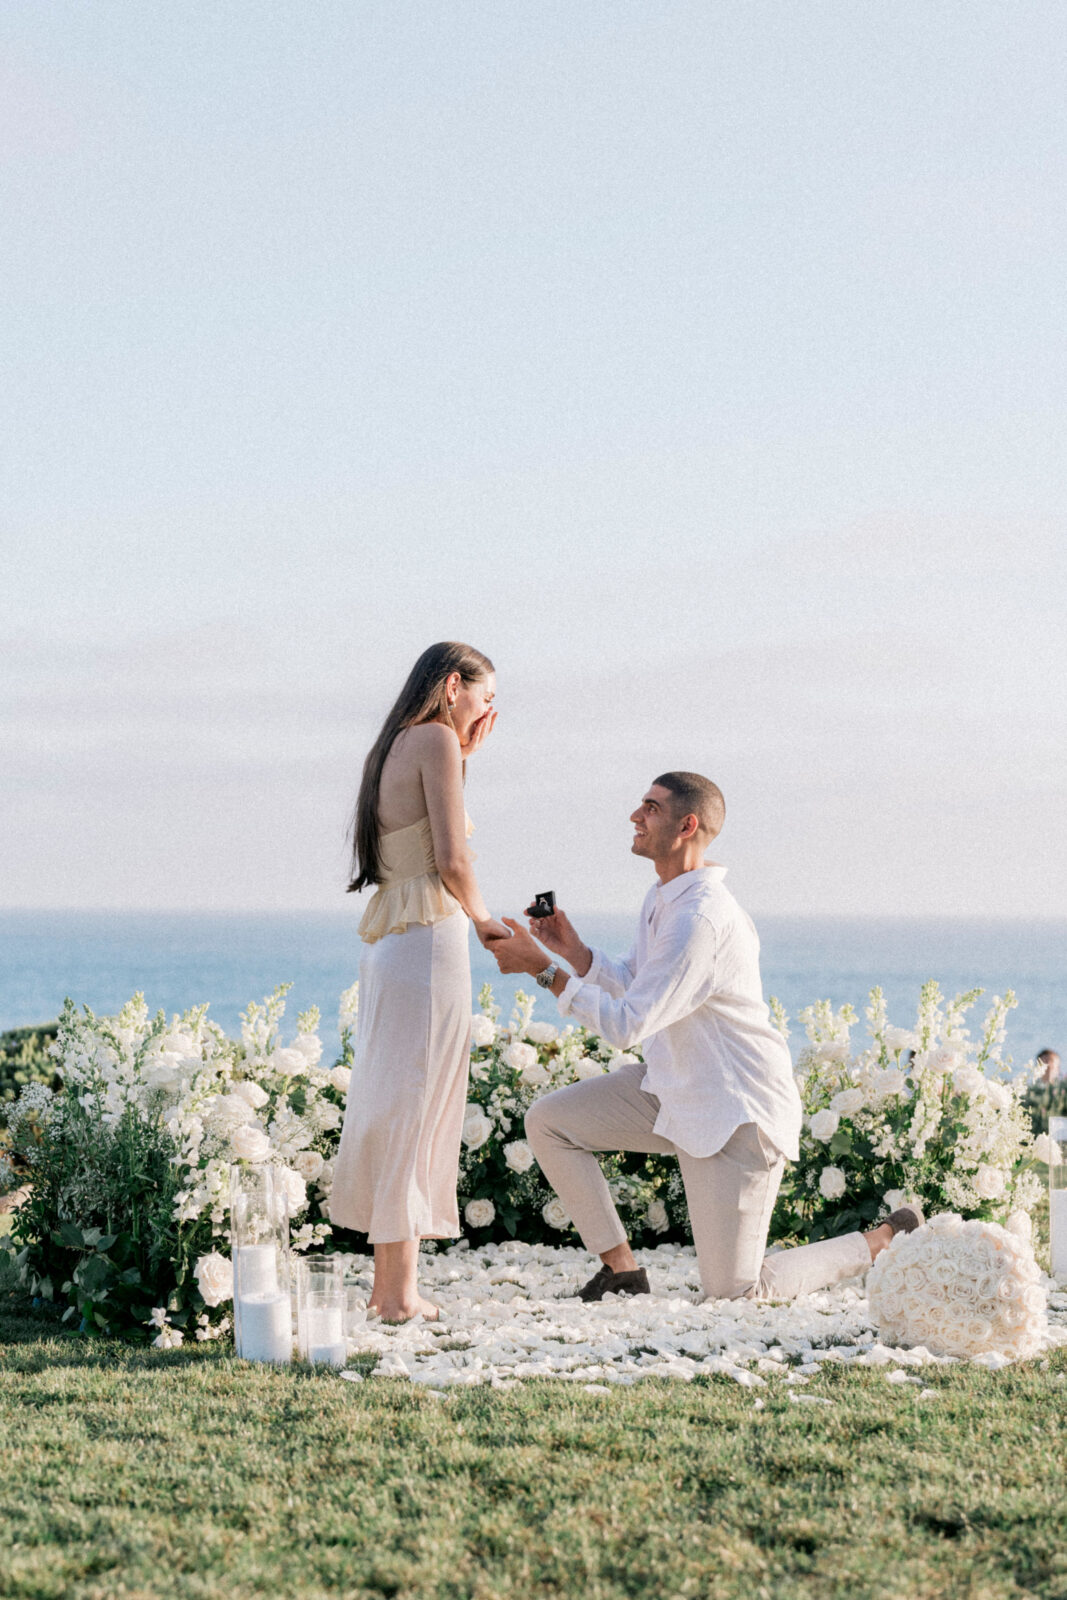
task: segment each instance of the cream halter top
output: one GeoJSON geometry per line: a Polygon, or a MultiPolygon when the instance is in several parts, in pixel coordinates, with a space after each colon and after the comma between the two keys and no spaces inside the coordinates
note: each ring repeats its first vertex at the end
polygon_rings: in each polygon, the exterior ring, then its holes
{"type": "MultiPolygon", "coordinates": [[[[383,879],[367,906],[357,931],[362,942],[373,943],[389,934],[404,932],[410,924],[428,924],[441,920],[463,910],[459,902],[445,887],[436,868],[430,822],[425,815],[412,825],[380,834],[380,857],[383,879]]],[[[472,836],[473,825],[468,815],[466,819],[466,837],[472,836]]]]}

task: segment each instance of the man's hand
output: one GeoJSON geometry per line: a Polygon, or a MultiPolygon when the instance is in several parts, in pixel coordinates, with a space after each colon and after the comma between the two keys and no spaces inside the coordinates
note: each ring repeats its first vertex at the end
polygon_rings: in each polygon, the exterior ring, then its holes
{"type": "Polygon", "coordinates": [[[581,940],[564,912],[558,908],[551,916],[537,919],[531,919],[529,926],[531,932],[535,932],[549,950],[554,954],[560,956],[571,965],[579,976],[584,976],[591,963],[591,953],[581,940]]]}
{"type": "Polygon", "coordinates": [[[495,959],[502,974],[526,973],[535,976],[550,964],[545,951],[517,921],[504,917],[502,921],[511,931],[511,936],[506,938],[488,938],[485,946],[495,959]]]}

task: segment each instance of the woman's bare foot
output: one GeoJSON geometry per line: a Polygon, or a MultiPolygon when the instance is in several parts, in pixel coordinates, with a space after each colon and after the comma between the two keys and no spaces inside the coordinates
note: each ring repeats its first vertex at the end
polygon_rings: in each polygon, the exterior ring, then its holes
{"type": "Polygon", "coordinates": [[[413,1303],[410,1299],[392,1302],[383,1297],[380,1305],[372,1300],[368,1306],[368,1315],[380,1317],[382,1321],[391,1325],[401,1325],[421,1315],[426,1322],[437,1322],[440,1317],[440,1308],[420,1295],[416,1295],[413,1303]]]}

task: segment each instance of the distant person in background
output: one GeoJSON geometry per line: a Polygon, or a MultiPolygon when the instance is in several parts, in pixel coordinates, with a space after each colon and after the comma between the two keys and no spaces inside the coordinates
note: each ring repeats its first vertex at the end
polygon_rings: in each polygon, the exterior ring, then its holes
{"type": "Polygon", "coordinates": [[[1040,1051],[1036,1058],[1036,1066],[1038,1071],[1037,1082],[1048,1085],[1057,1082],[1060,1078],[1060,1054],[1053,1049],[1047,1048],[1040,1051]]]}
{"type": "Polygon", "coordinates": [[[417,661],[366,759],[354,817],[352,891],[376,888],[361,920],[360,1001],[355,1055],[330,1205],[334,1223],[366,1234],[374,1249],[374,1280],[369,1309],[392,1323],[420,1315],[436,1321],[439,1310],[418,1294],[417,1271],[420,1239],[458,1236],[457,1176],[469,1060],[471,1005],[468,921],[484,944],[490,935],[508,937],[508,929],[490,917],[477,883],[466,841],[471,829],[462,798],[465,763],[482,745],[496,722],[494,665],[486,656],[464,644],[442,642],[427,649],[417,661]]]}

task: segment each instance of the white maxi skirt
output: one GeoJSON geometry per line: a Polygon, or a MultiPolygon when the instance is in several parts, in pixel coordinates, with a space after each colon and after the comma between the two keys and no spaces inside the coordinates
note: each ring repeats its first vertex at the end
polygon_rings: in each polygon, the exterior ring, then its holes
{"type": "Polygon", "coordinates": [[[366,1233],[372,1244],[426,1237],[454,1237],[460,1233],[457,1200],[458,1163],[469,1070],[471,987],[467,915],[459,912],[429,924],[415,924],[364,946],[361,957],[359,1007],[355,1054],[330,1203],[331,1220],[339,1225],[366,1233]]]}

